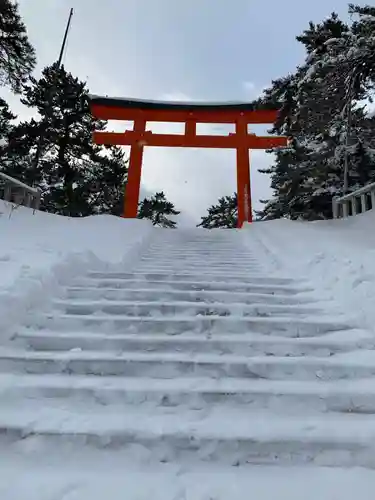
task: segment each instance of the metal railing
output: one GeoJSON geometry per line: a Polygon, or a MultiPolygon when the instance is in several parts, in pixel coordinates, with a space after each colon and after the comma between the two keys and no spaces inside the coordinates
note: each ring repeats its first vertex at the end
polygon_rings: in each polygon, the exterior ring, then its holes
{"type": "Polygon", "coordinates": [[[333,218],[346,217],[360,213],[363,213],[370,209],[375,209],[375,182],[363,187],[355,191],[341,197],[335,197],[332,201],[332,206],[333,218]]]}
{"type": "Polygon", "coordinates": [[[1,172],[0,173],[0,198],[2,198],[6,201],[15,203],[17,205],[21,205],[38,210],[40,205],[41,197],[41,192],[39,189],[31,187],[16,179],[1,172]]]}

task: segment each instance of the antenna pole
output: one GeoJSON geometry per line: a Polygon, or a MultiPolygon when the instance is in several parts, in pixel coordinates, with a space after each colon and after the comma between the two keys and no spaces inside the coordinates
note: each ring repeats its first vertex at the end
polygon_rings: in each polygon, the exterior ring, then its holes
{"type": "MultiPolygon", "coordinates": [[[[39,161],[42,154],[43,140],[45,136],[46,130],[46,126],[45,123],[42,127],[38,140],[37,145],[33,166],[35,170],[38,168],[39,161]]],[[[73,14],[73,8],[71,8],[62,44],[58,61],[57,62],[57,67],[60,69],[65,49],[71,21],[73,14]]],[[[54,85],[49,91],[50,96],[54,90],[54,85]]]]}
{"type": "Polygon", "coordinates": [[[60,67],[62,62],[63,56],[65,50],[66,44],[71,22],[73,15],[73,8],[71,8],[64,36],[62,44],[58,61],[57,60],[58,67],[60,67]]]}

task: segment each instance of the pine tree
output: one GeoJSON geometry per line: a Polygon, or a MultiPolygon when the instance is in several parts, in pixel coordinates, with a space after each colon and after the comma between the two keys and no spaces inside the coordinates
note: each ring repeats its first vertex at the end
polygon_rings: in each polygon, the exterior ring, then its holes
{"type": "MultiPolygon", "coordinates": [[[[12,114],[7,104],[4,99],[0,98],[0,172],[4,171],[7,160],[7,156],[6,152],[8,147],[9,135],[12,129],[13,125],[13,120],[17,117],[12,114]]],[[[5,184],[4,180],[0,177],[0,198],[4,195],[5,184]]]]}
{"type": "MultiPolygon", "coordinates": [[[[321,188],[325,187],[332,194],[341,195],[346,184],[349,191],[356,189],[374,177],[373,166],[369,160],[373,156],[374,138],[374,124],[366,115],[364,106],[359,106],[359,102],[368,97],[369,86],[373,88],[370,76],[371,60],[375,61],[370,52],[375,48],[372,38],[375,33],[375,18],[369,14],[375,15],[375,9],[350,6],[350,14],[360,14],[360,21],[352,24],[350,28],[342,23],[335,14],[319,27],[323,30],[328,26],[319,46],[313,46],[312,56],[308,60],[310,66],[306,80],[308,85],[312,86],[310,93],[310,107],[318,102],[317,95],[324,96],[321,100],[320,113],[321,129],[315,128],[315,139],[320,140],[320,157],[325,157],[328,170],[334,172],[321,188]],[[346,163],[348,167],[348,177],[344,175],[346,163]]],[[[330,203],[329,196],[326,203],[330,203]]]]}
{"type": "Polygon", "coordinates": [[[153,225],[168,228],[176,228],[176,222],[167,216],[176,216],[181,213],[175,209],[174,204],[168,201],[165,196],[164,192],[159,192],[149,198],[145,198],[139,205],[138,218],[151,220],[153,225]]]}
{"type": "Polygon", "coordinates": [[[349,14],[355,18],[348,32],[342,34],[338,34],[324,43],[324,53],[319,62],[312,68],[311,76],[314,77],[323,71],[329,71],[330,77],[330,88],[333,89],[341,79],[345,80],[346,99],[342,103],[342,109],[347,108],[350,101],[359,99],[364,96],[368,97],[369,91],[372,93],[375,80],[375,7],[371,6],[361,6],[349,4],[349,14]]]}
{"type": "Polygon", "coordinates": [[[30,43],[28,39],[26,28],[20,16],[17,2],[10,0],[1,0],[0,5],[0,85],[9,85],[14,92],[18,93],[22,90],[22,85],[35,67],[36,61],[35,51],[30,43]]]}
{"type": "Polygon", "coordinates": [[[235,193],[231,196],[226,196],[219,198],[217,205],[212,205],[208,210],[208,215],[201,218],[201,222],[196,226],[208,229],[219,228],[236,228],[238,219],[238,208],[237,193],[235,193]]]}
{"type": "MultiPolygon", "coordinates": [[[[13,122],[16,118],[16,116],[10,110],[8,105],[4,99],[0,98],[0,160],[3,161],[5,152],[8,145],[9,140],[9,136],[11,132],[14,125],[13,122]]],[[[0,170],[2,165],[0,162],[0,170]]]]}
{"type": "Polygon", "coordinates": [[[299,144],[295,139],[287,148],[279,148],[276,152],[276,161],[274,165],[267,169],[260,170],[260,172],[271,175],[271,187],[276,197],[268,201],[263,201],[265,205],[264,209],[256,213],[260,218],[265,220],[281,218],[287,215],[292,219],[297,219],[301,217],[305,209],[303,202],[303,197],[307,194],[303,186],[309,176],[309,164],[307,160],[307,153],[306,148],[299,144]]]}
{"type": "Polygon", "coordinates": [[[96,213],[110,213],[119,215],[121,199],[126,179],[127,165],[122,149],[114,147],[107,148],[93,144],[92,137],[93,129],[104,130],[105,122],[94,119],[91,114],[88,101],[88,91],[86,84],[61,67],[55,64],[44,69],[40,80],[30,77],[30,82],[24,86],[24,95],[21,101],[27,106],[37,109],[41,119],[20,123],[10,135],[9,155],[13,160],[8,163],[8,173],[34,185],[38,185],[42,190],[42,208],[50,212],[73,216],[84,216],[96,213]],[[37,150],[39,158],[35,161],[37,150]]]}
{"type": "Polygon", "coordinates": [[[357,189],[367,184],[375,181],[375,148],[371,148],[367,146],[359,139],[349,152],[349,162],[350,166],[349,175],[349,184],[352,190],[357,189]]]}
{"type": "MultiPolygon", "coordinates": [[[[337,14],[333,14],[319,25],[310,24],[309,28],[296,39],[305,45],[306,53],[306,61],[292,75],[272,82],[272,87],[265,92],[264,99],[269,102],[282,102],[281,114],[273,129],[274,132],[285,134],[294,138],[292,147],[276,150],[276,161],[273,167],[264,172],[272,177],[271,186],[274,191],[274,199],[265,202],[265,208],[259,215],[263,218],[289,217],[293,219],[300,218],[309,220],[332,217],[332,197],[343,194],[345,154],[349,152],[349,189],[355,189],[365,178],[369,179],[373,178],[371,161],[374,144],[374,125],[365,114],[363,109],[348,101],[347,76],[347,65],[332,65],[332,53],[336,54],[338,62],[346,56],[353,40],[352,29],[338,19],[337,14]],[[349,147],[347,143],[347,120],[345,103],[350,106],[352,126],[349,147]],[[331,59],[325,63],[328,53],[331,59]]],[[[366,88],[357,85],[355,98],[358,102],[366,96],[366,88]]]]}

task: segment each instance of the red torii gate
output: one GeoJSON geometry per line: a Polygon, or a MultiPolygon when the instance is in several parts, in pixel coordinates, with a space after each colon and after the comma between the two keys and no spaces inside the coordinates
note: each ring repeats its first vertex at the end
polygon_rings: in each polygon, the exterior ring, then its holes
{"type": "Polygon", "coordinates": [[[141,178],[143,151],[145,146],[208,148],[227,148],[236,149],[237,160],[238,227],[242,227],[244,221],[252,222],[252,210],[250,180],[250,168],[249,149],[265,149],[287,145],[287,138],[271,136],[260,137],[248,132],[248,124],[266,124],[275,122],[278,110],[256,110],[251,103],[232,103],[220,104],[150,101],[94,96],[90,96],[91,113],[95,118],[106,120],[125,120],[134,122],[133,130],[122,132],[112,132],[94,131],[93,138],[95,143],[103,145],[118,145],[131,146],[127,184],[124,200],[124,217],[133,219],[137,216],[141,178]],[[158,134],[146,130],[147,121],[156,122],[177,122],[185,124],[185,134],[158,134]],[[235,124],[235,132],[227,135],[197,135],[196,130],[197,123],[235,124]]]}

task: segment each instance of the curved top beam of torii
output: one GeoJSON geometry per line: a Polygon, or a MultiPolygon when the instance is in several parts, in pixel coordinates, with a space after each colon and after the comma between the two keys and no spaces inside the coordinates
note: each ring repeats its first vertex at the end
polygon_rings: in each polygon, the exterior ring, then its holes
{"type": "Polygon", "coordinates": [[[94,95],[89,95],[90,104],[94,116],[102,119],[113,120],[134,120],[135,118],[147,115],[148,121],[162,121],[185,122],[189,119],[194,120],[200,123],[235,123],[240,116],[248,123],[258,124],[267,123],[272,123],[277,119],[278,111],[274,109],[268,109],[267,107],[257,108],[253,103],[245,102],[206,102],[166,101],[146,100],[127,98],[113,97],[94,95]]]}
{"type": "Polygon", "coordinates": [[[223,110],[242,111],[254,111],[256,109],[253,103],[232,101],[222,102],[190,101],[173,101],[151,100],[117,97],[102,96],[90,94],[89,98],[92,104],[124,108],[133,108],[147,110],[153,109],[166,110],[196,110],[200,111],[204,110],[209,111],[223,110]]]}
{"type": "Polygon", "coordinates": [[[236,150],[237,162],[238,227],[242,226],[243,222],[252,220],[249,149],[266,149],[287,145],[287,137],[265,136],[261,138],[248,131],[248,124],[265,124],[274,123],[278,116],[278,109],[259,109],[252,103],[229,102],[225,103],[169,102],[89,95],[92,114],[96,119],[134,121],[133,129],[122,132],[112,132],[98,131],[94,132],[94,141],[98,144],[131,146],[128,176],[125,198],[124,217],[135,218],[137,214],[141,177],[143,150],[145,146],[208,148],[230,148],[236,150]],[[185,134],[159,134],[147,130],[147,122],[181,122],[185,124],[185,134]],[[221,123],[234,124],[234,132],[221,135],[196,134],[198,123],[221,123]]]}

